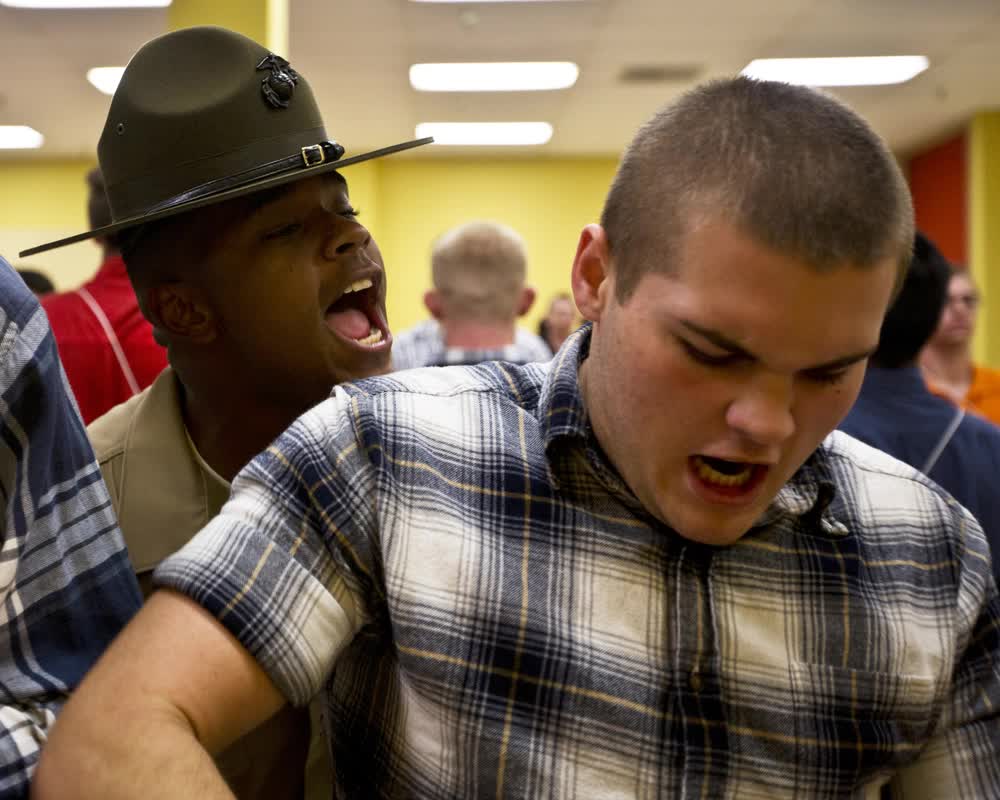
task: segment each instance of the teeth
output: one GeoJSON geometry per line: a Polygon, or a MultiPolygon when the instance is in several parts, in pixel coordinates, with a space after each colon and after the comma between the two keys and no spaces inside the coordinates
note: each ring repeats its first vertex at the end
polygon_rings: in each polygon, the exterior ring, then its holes
{"type": "Polygon", "coordinates": [[[731,475],[721,472],[713,468],[699,456],[695,456],[694,461],[699,477],[708,483],[723,487],[738,487],[746,484],[750,479],[753,473],[753,466],[747,466],[741,472],[731,475]]]}
{"type": "Polygon", "coordinates": [[[361,279],[350,284],[344,291],[343,294],[346,294],[371,288],[374,285],[370,279],[361,279]]]}
{"type": "Polygon", "coordinates": [[[362,345],[373,345],[379,342],[384,338],[381,330],[371,325],[369,335],[361,339],[355,340],[362,345]]]}

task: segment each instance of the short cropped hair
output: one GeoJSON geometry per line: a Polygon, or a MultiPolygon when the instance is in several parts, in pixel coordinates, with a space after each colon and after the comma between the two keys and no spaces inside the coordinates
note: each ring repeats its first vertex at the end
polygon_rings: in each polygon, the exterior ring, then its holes
{"type": "Polygon", "coordinates": [[[527,261],[524,241],[518,233],[508,226],[488,221],[473,221],[450,230],[438,238],[432,248],[432,276],[434,285],[441,295],[451,318],[489,322],[508,322],[517,318],[521,291],[524,287],[527,261]]]}
{"type": "Polygon", "coordinates": [[[899,266],[898,286],[908,264],[913,233],[913,208],[906,182],[886,145],[861,117],[828,94],[804,87],[740,77],[703,84],[662,109],[639,130],[621,160],[600,218],[612,253],[619,302],[624,302],[646,272],[669,273],[676,269],[684,236],[693,221],[714,216],[731,223],[760,243],[823,270],[848,265],[866,269],[891,257],[899,266]]]}
{"type": "Polygon", "coordinates": [[[889,309],[881,327],[878,347],[871,360],[874,365],[890,369],[908,366],[915,362],[921,350],[934,333],[947,300],[948,288],[954,269],[930,239],[918,232],[915,237],[911,263],[897,297],[889,309]]]}
{"type": "Polygon", "coordinates": [[[42,296],[55,292],[55,287],[51,280],[41,271],[31,268],[18,268],[16,271],[28,288],[37,296],[42,296]]]}

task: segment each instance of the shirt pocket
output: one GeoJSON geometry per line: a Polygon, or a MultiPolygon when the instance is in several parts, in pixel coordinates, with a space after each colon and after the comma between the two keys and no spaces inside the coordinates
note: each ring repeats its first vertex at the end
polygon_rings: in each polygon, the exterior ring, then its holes
{"type": "Polygon", "coordinates": [[[921,675],[893,674],[817,664],[795,663],[791,672],[794,705],[799,709],[796,718],[797,769],[810,772],[825,794],[847,795],[872,781],[880,782],[917,756],[929,737],[937,716],[939,683],[934,678],[921,675]]]}

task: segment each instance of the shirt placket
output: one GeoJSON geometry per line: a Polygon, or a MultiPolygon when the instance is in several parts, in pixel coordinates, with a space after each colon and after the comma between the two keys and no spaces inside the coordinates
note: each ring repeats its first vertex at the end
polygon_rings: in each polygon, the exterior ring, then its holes
{"type": "Polygon", "coordinates": [[[681,772],[679,797],[685,800],[708,800],[722,796],[724,789],[724,760],[727,747],[718,668],[718,644],[716,640],[711,587],[712,548],[686,543],[681,549],[674,564],[674,602],[671,616],[675,711],[678,716],[676,731],[681,738],[683,765],[681,772]]]}

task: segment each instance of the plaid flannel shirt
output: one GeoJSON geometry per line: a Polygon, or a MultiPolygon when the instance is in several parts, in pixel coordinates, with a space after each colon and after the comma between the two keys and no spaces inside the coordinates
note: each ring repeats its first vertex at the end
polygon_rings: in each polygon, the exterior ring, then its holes
{"type": "Polygon", "coordinates": [[[887,783],[905,798],[1000,798],[1000,611],[985,539],[971,515],[913,469],[840,433],[833,433],[785,486],[754,529],[732,547],[712,548],[684,540],[647,514],[607,462],[589,430],[576,373],[590,341],[587,327],[568,340],[551,364],[420,370],[339,387],[332,398],[303,416],[237,478],[228,506],[156,576],[201,603],[238,637],[292,702],[303,703],[326,684],[337,786],[342,797],[494,798],[875,798],[887,783]]]}
{"type": "Polygon", "coordinates": [[[140,605],[140,596],[104,482],[67,383],[45,315],[34,296],[7,263],[0,258],[0,508],[3,514],[3,540],[0,562],[0,798],[26,797],[39,752],[64,700],[140,605]]]}
{"type": "Polygon", "coordinates": [[[516,328],[514,343],[498,349],[489,350],[451,347],[446,347],[440,325],[436,320],[426,320],[396,335],[393,340],[392,361],[394,369],[399,370],[428,366],[471,365],[493,360],[503,361],[518,364],[549,361],[553,356],[543,338],[521,328],[516,328]]]}

